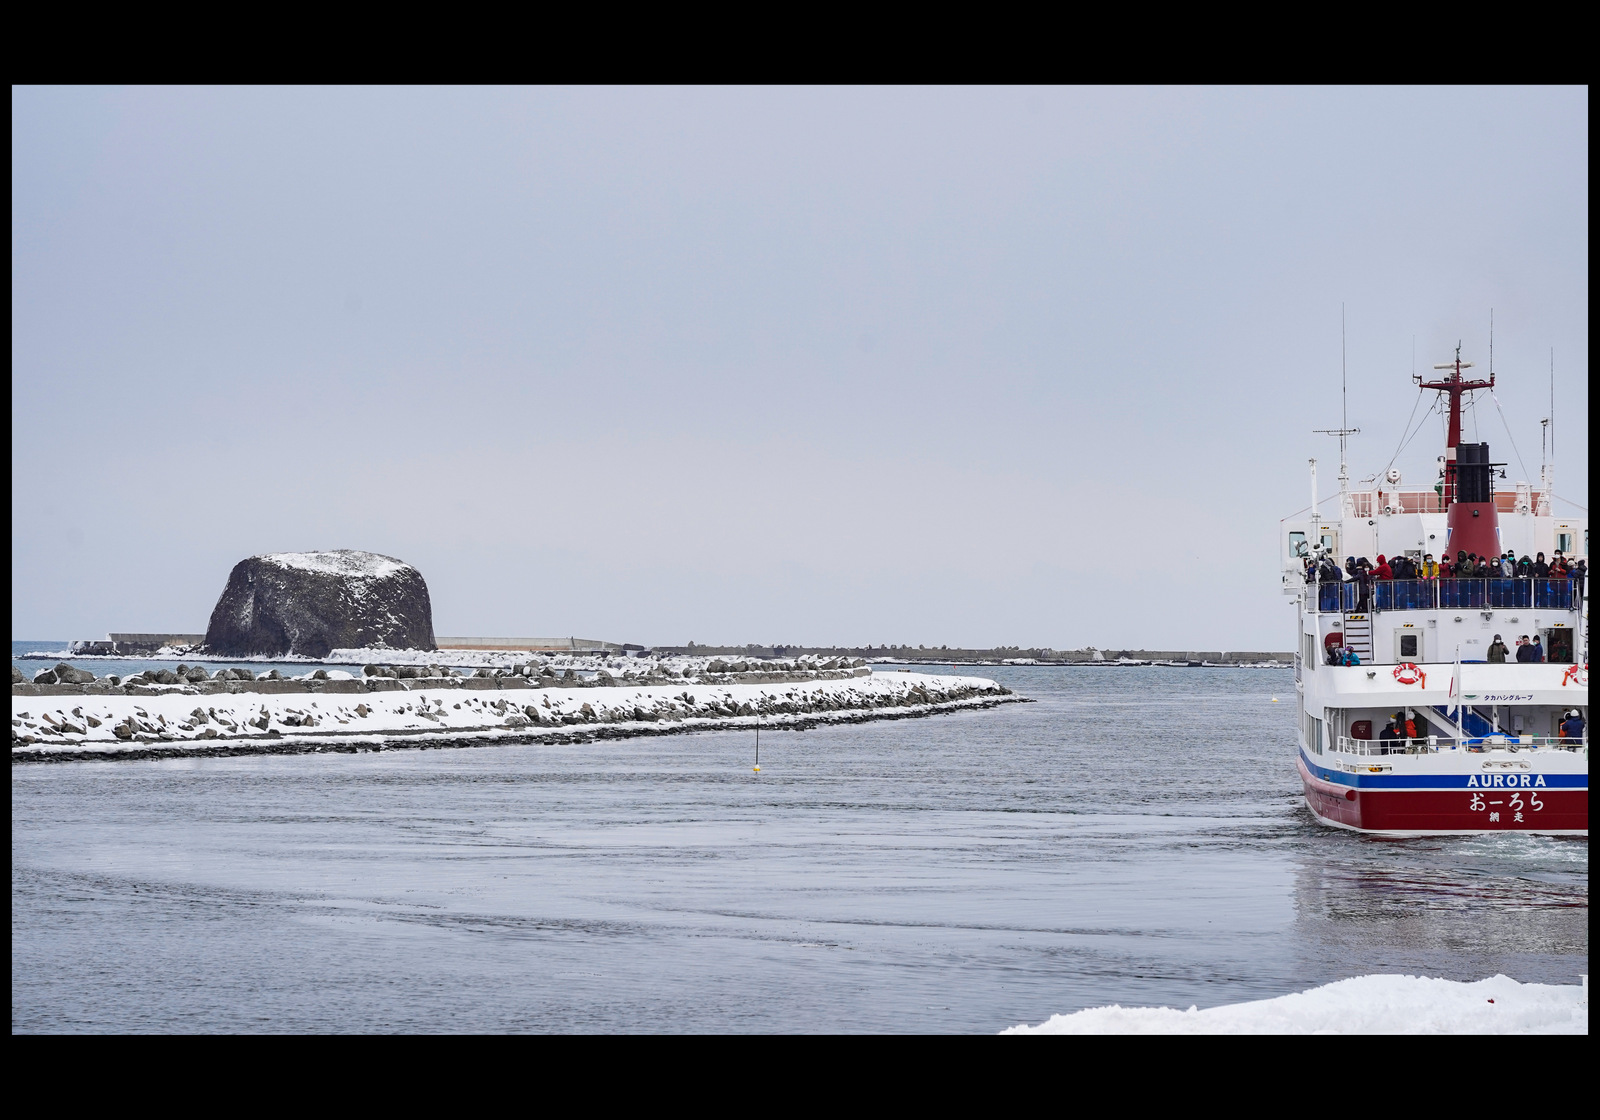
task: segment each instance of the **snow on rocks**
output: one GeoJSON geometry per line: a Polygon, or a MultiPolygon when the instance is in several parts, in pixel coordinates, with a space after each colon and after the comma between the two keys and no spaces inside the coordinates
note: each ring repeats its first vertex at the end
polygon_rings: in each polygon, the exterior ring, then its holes
{"type": "Polygon", "coordinates": [[[396,559],[372,553],[353,550],[332,550],[319,552],[266,554],[255,558],[282,568],[350,578],[381,579],[414,569],[409,565],[396,559]]]}
{"type": "Polygon", "coordinates": [[[430,686],[428,679],[370,683],[390,686],[373,692],[231,692],[95,693],[78,696],[13,696],[13,760],[262,752],[434,745],[441,738],[459,746],[486,740],[588,737],[660,733],[725,726],[797,727],[985,707],[1017,697],[995,682],[979,678],[897,674],[783,683],[732,683],[684,681],[605,687],[530,687],[530,681],[478,677],[430,686]]]}
{"type": "Polygon", "coordinates": [[[1010,1034],[1587,1034],[1587,975],[1579,986],[1521,983],[1503,975],[1473,982],[1400,975],[1367,975],[1284,996],[1205,1009],[1099,1007],[1053,1017],[1036,1027],[1021,1025],[1001,1033],[1010,1034]]]}

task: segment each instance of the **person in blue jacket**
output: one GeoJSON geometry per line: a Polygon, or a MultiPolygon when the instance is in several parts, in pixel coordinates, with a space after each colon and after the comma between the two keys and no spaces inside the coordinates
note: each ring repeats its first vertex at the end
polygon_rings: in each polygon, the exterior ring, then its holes
{"type": "Polygon", "coordinates": [[[1576,745],[1581,744],[1584,732],[1585,722],[1581,714],[1576,708],[1567,713],[1566,717],[1560,726],[1563,745],[1576,745]]]}

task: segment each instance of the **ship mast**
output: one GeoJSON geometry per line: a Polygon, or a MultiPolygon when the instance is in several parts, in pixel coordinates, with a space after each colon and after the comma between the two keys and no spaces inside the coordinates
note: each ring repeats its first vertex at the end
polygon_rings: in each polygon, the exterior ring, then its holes
{"type": "Polygon", "coordinates": [[[1439,381],[1422,381],[1417,374],[1419,387],[1448,393],[1450,397],[1443,500],[1446,511],[1457,499],[1457,452],[1461,439],[1461,398],[1463,393],[1494,387],[1495,380],[1492,370],[1488,380],[1465,381],[1462,376],[1462,370],[1471,368],[1474,363],[1461,361],[1461,345],[1458,341],[1454,362],[1433,365],[1436,370],[1452,371],[1439,381]]]}
{"type": "MultiPolygon", "coordinates": [[[[1349,489],[1349,478],[1346,453],[1346,441],[1349,436],[1360,432],[1360,428],[1350,428],[1348,424],[1348,404],[1346,362],[1344,307],[1342,303],[1341,308],[1341,390],[1342,416],[1340,429],[1313,429],[1314,434],[1327,434],[1339,437],[1340,451],[1340,469],[1339,474],[1340,496],[1340,519],[1351,517],[1349,489]]],[[[1317,521],[1320,516],[1314,505],[1312,514],[1313,521],[1317,521]]],[[[1313,485],[1314,489],[1315,468],[1313,459],[1313,485]]],[[[1320,531],[1314,524],[1314,535],[1320,531]]]]}

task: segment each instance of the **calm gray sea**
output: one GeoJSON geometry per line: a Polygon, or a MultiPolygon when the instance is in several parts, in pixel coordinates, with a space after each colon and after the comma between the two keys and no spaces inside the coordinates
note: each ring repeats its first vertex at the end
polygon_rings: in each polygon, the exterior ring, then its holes
{"type": "Polygon", "coordinates": [[[1315,826],[1301,803],[1293,763],[1294,687],[1290,670],[1011,667],[980,670],[1038,701],[986,712],[762,736],[761,774],[752,773],[752,735],[724,732],[573,746],[510,746],[350,755],[15,766],[12,772],[13,1031],[986,1032],[1098,1004],[1214,1005],[1283,994],[1348,976],[1384,972],[1574,984],[1588,970],[1587,841],[1529,838],[1378,841],[1315,826]]]}

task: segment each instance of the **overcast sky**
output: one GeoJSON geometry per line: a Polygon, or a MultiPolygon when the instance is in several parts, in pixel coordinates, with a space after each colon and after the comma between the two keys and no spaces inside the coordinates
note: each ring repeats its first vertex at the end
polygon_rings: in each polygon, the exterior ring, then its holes
{"type": "MultiPolygon", "coordinates": [[[[1346,305],[1353,473],[1386,467],[1417,397],[1409,372],[1462,352],[1485,369],[1492,307],[1498,392],[1528,476],[1537,476],[1551,349],[1555,354],[1558,493],[1587,506],[1588,116],[1584,89],[1401,90],[971,89],[13,90],[13,638],[92,638],[113,630],[202,631],[233,563],[253,553],[346,547],[413,562],[429,582],[438,634],[588,637],[639,642],[1291,649],[1292,609],[1278,591],[1278,520],[1308,504],[1307,457],[1319,456],[1331,491],[1340,414],[1340,303],[1346,305]]],[[[1430,482],[1442,432],[1430,424],[1396,461],[1410,480],[1430,482]]],[[[1486,397],[1476,424],[1498,459],[1517,460],[1486,397]]]]}

